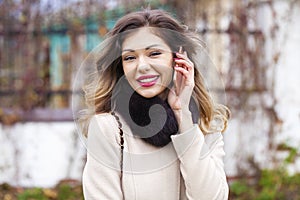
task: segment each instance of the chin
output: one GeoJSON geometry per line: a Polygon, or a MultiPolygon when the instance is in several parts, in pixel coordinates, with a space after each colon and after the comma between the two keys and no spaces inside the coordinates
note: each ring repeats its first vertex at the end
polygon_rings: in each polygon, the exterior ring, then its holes
{"type": "Polygon", "coordinates": [[[156,94],[151,93],[147,92],[143,92],[137,91],[137,93],[145,98],[151,98],[156,96],[156,94]]]}
{"type": "Polygon", "coordinates": [[[147,90],[144,89],[140,90],[141,89],[136,90],[137,93],[145,98],[152,98],[160,94],[162,91],[154,89],[150,89],[150,88],[147,90]]]}

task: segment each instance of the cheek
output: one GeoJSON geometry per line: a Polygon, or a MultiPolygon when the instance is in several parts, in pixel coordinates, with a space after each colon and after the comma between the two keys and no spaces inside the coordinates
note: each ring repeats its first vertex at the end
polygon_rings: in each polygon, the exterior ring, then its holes
{"type": "Polygon", "coordinates": [[[128,72],[128,67],[126,63],[125,65],[123,61],[122,64],[123,69],[125,76],[128,72]]]}
{"type": "Polygon", "coordinates": [[[166,59],[168,60],[164,60],[160,62],[165,64],[159,68],[160,73],[163,74],[168,74],[172,73],[173,69],[173,61],[170,59],[166,59]]]}
{"type": "Polygon", "coordinates": [[[169,85],[172,80],[173,76],[173,69],[170,67],[165,67],[164,70],[160,71],[162,84],[166,87],[169,85]]]}
{"type": "Polygon", "coordinates": [[[133,67],[127,63],[127,64],[124,65],[123,63],[123,68],[124,74],[129,83],[132,84],[132,81],[135,80],[135,71],[133,67]]]}
{"type": "Polygon", "coordinates": [[[131,74],[132,74],[132,73],[134,70],[133,65],[129,63],[122,63],[124,74],[127,76],[131,74]]]}
{"type": "Polygon", "coordinates": [[[173,68],[173,65],[174,61],[172,56],[168,56],[168,57],[165,61],[167,67],[172,68],[173,68]]]}

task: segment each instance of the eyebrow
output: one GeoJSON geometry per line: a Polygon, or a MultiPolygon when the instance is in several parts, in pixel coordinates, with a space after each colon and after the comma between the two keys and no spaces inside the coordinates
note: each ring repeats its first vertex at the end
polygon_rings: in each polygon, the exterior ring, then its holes
{"type": "MultiPolygon", "coordinates": [[[[148,50],[152,48],[158,46],[162,46],[158,44],[154,44],[152,45],[151,45],[145,48],[145,50],[148,50]]],[[[122,52],[127,51],[132,52],[136,51],[132,49],[125,49],[123,50],[122,51],[122,52]]]]}

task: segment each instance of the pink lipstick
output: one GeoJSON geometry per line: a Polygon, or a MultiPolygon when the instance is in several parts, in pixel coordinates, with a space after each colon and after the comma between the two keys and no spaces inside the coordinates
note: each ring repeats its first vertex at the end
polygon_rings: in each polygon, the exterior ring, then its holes
{"type": "Polygon", "coordinates": [[[158,75],[148,75],[144,76],[140,76],[137,80],[139,84],[143,87],[150,87],[156,84],[157,81],[159,77],[158,75]]]}

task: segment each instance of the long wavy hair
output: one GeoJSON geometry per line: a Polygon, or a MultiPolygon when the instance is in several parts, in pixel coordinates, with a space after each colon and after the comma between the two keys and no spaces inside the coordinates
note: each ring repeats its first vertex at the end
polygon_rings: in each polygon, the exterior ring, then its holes
{"type": "Polygon", "coordinates": [[[112,111],[111,101],[113,90],[119,80],[124,74],[122,64],[121,55],[122,43],[128,34],[138,28],[147,27],[153,27],[154,33],[164,40],[173,52],[178,51],[179,47],[182,46],[195,66],[195,72],[194,76],[195,84],[193,96],[199,109],[200,114],[198,124],[203,133],[207,134],[218,131],[225,131],[230,114],[229,109],[223,105],[214,103],[208,91],[205,86],[205,83],[200,71],[198,71],[197,65],[200,65],[200,61],[197,57],[197,51],[202,51],[205,47],[204,43],[200,40],[198,35],[190,30],[184,25],[180,23],[168,13],[162,10],[155,10],[145,9],[145,10],[129,13],[118,20],[112,30],[107,34],[107,38],[112,38],[101,51],[97,58],[97,78],[84,86],[85,98],[86,103],[92,112],[81,118],[80,120],[84,122],[83,133],[87,136],[87,127],[89,119],[93,114],[107,113],[112,111]],[[216,126],[212,121],[222,121],[216,126]]]}

